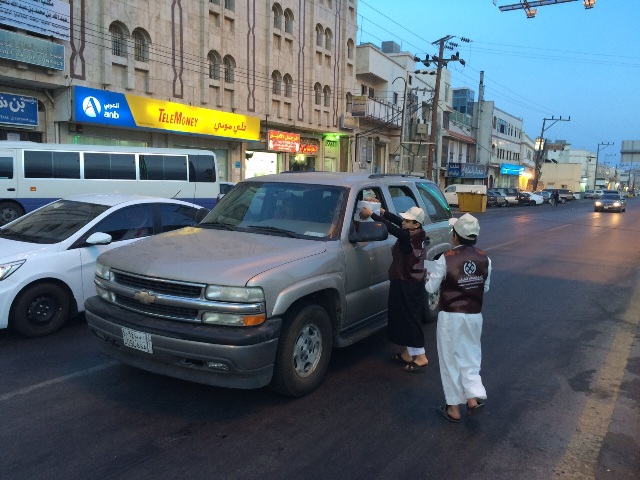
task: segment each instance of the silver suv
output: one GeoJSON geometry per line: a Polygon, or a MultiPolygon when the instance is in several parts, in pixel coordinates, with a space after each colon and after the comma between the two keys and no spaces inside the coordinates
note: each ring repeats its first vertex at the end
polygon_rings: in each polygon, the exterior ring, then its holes
{"type": "MultiPolygon", "coordinates": [[[[99,256],[95,280],[98,296],[86,300],[86,317],[90,330],[98,337],[103,352],[120,361],[150,371],[200,383],[234,388],[255,388],[270,384],[276,391],[293,396],[305,395],[319,386],[328,365],[332,348],[347,346],[387,326],[388,270],[394,238],[389,236],[384,224],[360,220],[357,212],[358,202],[374,194],[385,209],[398,214],[417,204],[427,212],[424,228],[430,240],[425,256],[430,260],[451,248],[450,208],[436,184],[419,177],[338,173],[305,172],[253,177],[237,184],[198,226],[160,235],[99,256]]],[[[436,319],[438,296],[424,294],[424,321],[436,319]]]]}

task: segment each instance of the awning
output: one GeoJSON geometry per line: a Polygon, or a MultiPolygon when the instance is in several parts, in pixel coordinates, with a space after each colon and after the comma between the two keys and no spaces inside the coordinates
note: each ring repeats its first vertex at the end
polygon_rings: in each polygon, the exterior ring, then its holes
{"type": "Polygon", "coordinates": [[[446,136],[451,137],[470,144],[476,144],[476,142],[472,137],[445,129],[445,134],[442,136],[446,136]]]}

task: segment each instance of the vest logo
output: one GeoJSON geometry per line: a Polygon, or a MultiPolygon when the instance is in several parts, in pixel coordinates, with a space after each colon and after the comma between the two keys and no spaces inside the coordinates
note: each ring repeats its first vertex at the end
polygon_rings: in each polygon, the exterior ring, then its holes
{"type": "Polygon", "coordinates": [[[84,112],[88,117],[95,118],[101,113],[102,107],[98,99],[92,96],[88,96],[83,100],[82,107],[84,112]]]}
{"type": "Polygon", "coordinates": [[[469,261],[464,263],[463,268],[465,274],[468,275],[473,275],[476,271],[476,266],[475,262],[471,261],[469,261]]]}

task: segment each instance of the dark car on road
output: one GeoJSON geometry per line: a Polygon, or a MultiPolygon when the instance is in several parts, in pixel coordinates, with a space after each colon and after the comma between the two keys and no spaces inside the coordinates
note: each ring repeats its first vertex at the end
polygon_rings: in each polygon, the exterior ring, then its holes
{"type": "Polygon", "coordinates": [[[487,189],[487,206],[492,207],[505,206],[507,203],[505,196],[498,191],[494,189],[487,189]]]}
{"type": "Polygon", "coordinates": [[[618,193],[605,193],[599,198],[595,199],[594,204],[594,212],[605,211],[626,212],[626,199],[618,193]]]}

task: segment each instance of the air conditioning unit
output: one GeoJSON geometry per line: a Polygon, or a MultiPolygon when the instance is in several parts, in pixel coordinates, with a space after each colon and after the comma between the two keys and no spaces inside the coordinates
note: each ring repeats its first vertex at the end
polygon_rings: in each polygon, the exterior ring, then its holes
{"type": "Polygon", "coordinates": [[[416,126],[416,134],[421,135],[428,135],[429,133],[429,131],[428,124],[424,123],[418,123],[416,126]]]}

